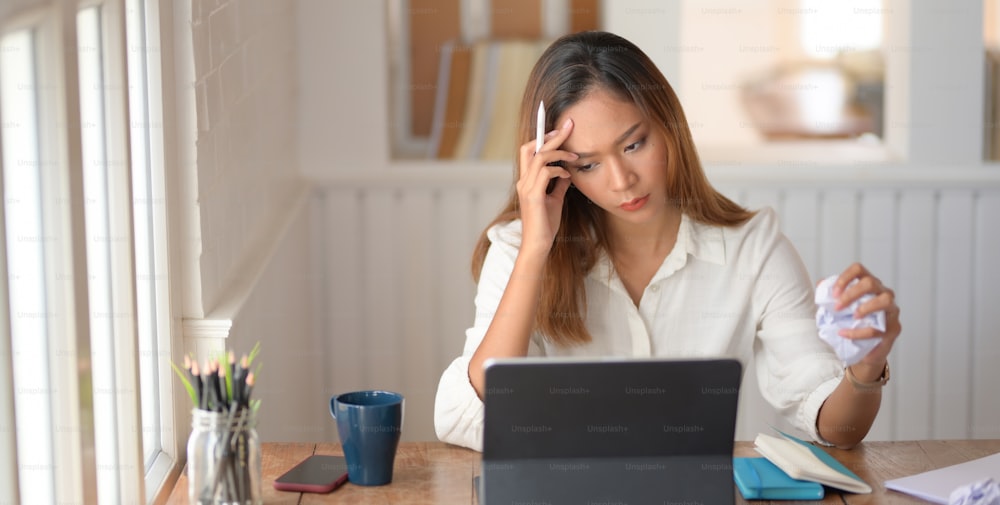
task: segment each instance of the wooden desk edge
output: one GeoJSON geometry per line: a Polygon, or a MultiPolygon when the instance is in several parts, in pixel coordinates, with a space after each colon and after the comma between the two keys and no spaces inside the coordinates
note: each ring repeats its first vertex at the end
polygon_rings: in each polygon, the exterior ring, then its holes
{"type": "MultiPolygon", "coordinates": [[[[958,439],[954,440],[875,441],[865,442],[850,450],[823,448],[873,487],[873,493],[868,495],[842,494],[828,488],[827,497],[822,503],[852,503],[863,504],[886,503],[927,503],[922,500],[885,489],[883,481],[956,464],[1000,452],[1000,439],[958,439]]],[[[262,477],[262,492],[265,503],[318,503],[339,501],[338,495],[312,495],[277,491],[273,487],[273,480],[310,454],[343,454],[338,443],[297,443],[270,442],[263,444],[262,477]]],[[[465,468],[472,470],[454,479],[457,484],[479,474],[480,452],[436,441],[432,442],[404,442],[400,446],[396,462],[397,468],[415,464],[433,462],[437,465],[447,466],[449,471],[465,468]]],[[[186,468],[175,483],[166,504],[188,505],[186,468]]],[[[734,448],[734,457],[749,457],[758,456],[751,441],[736,441],[734,448]]],[[[404,489],[393,489],[391,485],[377,488],[386,500],[404,489]]],[[[471,480],[465,489],[458,490],[462,496],[471,493],[471,480]]],[[[406,496],[413,500],[413,489],[408,489],[406,496]]],[[[745,503],[737,492],[737,503],[745,503]]],[[[356,486],[358,493],[367,492],[356,486]]]]}

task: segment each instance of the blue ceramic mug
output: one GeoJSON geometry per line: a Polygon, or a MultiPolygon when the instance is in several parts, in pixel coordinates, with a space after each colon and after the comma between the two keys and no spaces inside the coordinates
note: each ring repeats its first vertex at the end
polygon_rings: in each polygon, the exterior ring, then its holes
{"type": "Polygon", "coordinates": [[[403,396],[394,392],[371,390],[346,393],[333,396],[330,400],[330,411],[336,422],[339,436],[348,467],[348,477],[350,482],[358,485],[373,486],[391,483],[395,456],[400,438],[403,418],[403,396]]]}

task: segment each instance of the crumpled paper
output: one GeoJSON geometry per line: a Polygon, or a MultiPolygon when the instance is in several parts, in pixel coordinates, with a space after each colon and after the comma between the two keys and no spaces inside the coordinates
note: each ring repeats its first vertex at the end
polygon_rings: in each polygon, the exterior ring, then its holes
{"type": "Polygon", "coordinates": [[[949,497],[949,505],[1000,505],[1000,483],[992,478],[987,478],[967,485],[961,486],[952,491],[949,497]]]}
{"type": "MultiPolygon", "coordinates": [[[[833,310],[837,301],[831,292],[838,276],[831,276],[820,282],[815,293],[815,302],[818,308],[816,315],[816,320],[820,338],[829,344],[846,367],[857,363],[875,347],[880,343],[881,337],[865,339],[849,339],[841,336],[837,333],[842,329],[876,328],[880,331],[886,331],[886,317],[884,311],[878,311],[867,315],[859,319],[854,319],[854,314],[858,307],[875,296],[870,294],[865,295],[840,311],[833,310]]],[[[854,279],[848,287],[858,281],[854,279]]]]}

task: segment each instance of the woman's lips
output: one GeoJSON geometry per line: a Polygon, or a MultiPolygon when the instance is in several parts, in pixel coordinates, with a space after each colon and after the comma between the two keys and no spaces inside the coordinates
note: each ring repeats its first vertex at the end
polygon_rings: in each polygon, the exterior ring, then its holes
{"type": "Polygon", "coordinates": [[[636,211],[642,208],[647,202],[649,198],[649,195],[634,199],[628,202],[623,203],[620,206],[623,210],[631,212],[636,211]]]}

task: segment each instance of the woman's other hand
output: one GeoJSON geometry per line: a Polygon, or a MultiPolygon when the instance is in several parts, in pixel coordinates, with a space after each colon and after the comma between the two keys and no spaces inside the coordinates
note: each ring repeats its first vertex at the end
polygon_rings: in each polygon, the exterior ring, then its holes
{"type": "Polygon", "coordinates": [[[873,328],[846,329],[840,330],[839,334],[845,338],[858,339],[881,337],[881,342],[859,362],[852,366],[852,372],[862,381],[874,381],[882,374],[888,355],[901,332],[900,309],[896,304],[894,291],[886,287],[860,263],[854,263],[842,272],[834,283],[832,294],[838,299],[834,310],[841,310],[862,297],[869,294],[874,297],[859,306],[854,315],[857,319],[878,311],[884,311],[886,316],[886,330],[883,332],[873,328]],[[854,280],[858,281],[851,285],[854,280]]]}

